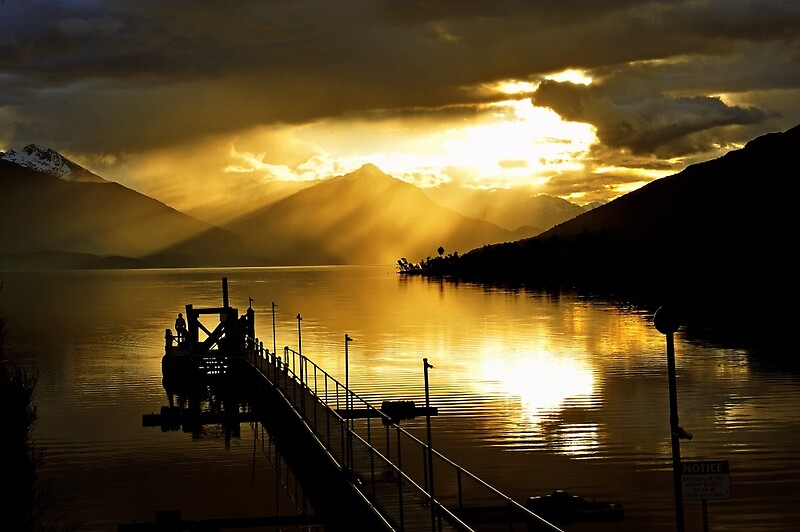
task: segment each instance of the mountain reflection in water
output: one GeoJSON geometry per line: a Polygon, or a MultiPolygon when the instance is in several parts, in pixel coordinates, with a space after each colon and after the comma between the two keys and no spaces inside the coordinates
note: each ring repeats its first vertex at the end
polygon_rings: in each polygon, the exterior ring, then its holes
{"type": "MultiPolygon", "coordinates": [[[[564,530],[674,530],[668,390],[664,336],[655,330],[650,313],[568,294],[525,293],[397,276],[392,267],[281,268],[1,273],[0,311],[8,317],[7,356],[38,371],[36,442],[47,451],[42,477],[51,480],[56,509],[64,512],[66,522],[83,522],[82,530],[113,530],[119,522],[152,521],[157,510],[180,508],[185,519],[285,514],[294,511],[293,494],[281,485],[286,473],[276,473],[261,435],[244,424],[237,438],[212,425],[195,435],[142,427],[142,414],[157,412],[168,400],[160,379],[164,332],[186,305],[219,306],[221,277],[228,277],[231,305],[244,310],[252,297],[258,337],[272,350],[272,303],[275,307],[275,346],[297,349],[300,338],[304,354],[344,382],[344,333],[349,334],[349,384],[361,396],[377,406],[384,400],[410,400],[424,404],[423,357],[435,366],[430,372],[431,405],[440,411],[432,420],[433,444],[440,452],[518,501],[562,489],[585,497],[622,503],[625,521],[611,524],[569,524],[564,530]]],[[[796,375],[756,364],[750,352],[689,342],[679,329],[675,339],[680,424],[695,435],[680,445],[685,460],[730,460],[731,499],[709,501],[709,516],[713,530],[790,530],[800,517],[794,498],[800,487],[800,381],[796,375]]],[[[703,530],[698,501],[685,501],[686,530],[703,530]]],[[[425,419],[403,421],[403,427],[425,440],[425,419]]]]}

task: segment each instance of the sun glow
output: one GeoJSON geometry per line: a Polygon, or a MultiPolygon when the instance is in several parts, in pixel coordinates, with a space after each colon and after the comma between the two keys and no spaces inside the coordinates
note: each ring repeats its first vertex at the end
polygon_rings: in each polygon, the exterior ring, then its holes
{"type": "Polygon", "coordinates": [[[304,181],[312,181],[320,179],[318,168],[308,162],[298,165],[294,168],[281,164],[272,164],[264,162],[265,153],[257,154],[250,152],[240,152],[232,145],[230,151],[231,158],[236,162],[225,167],[223,171],[226,173],[243,173],[258,172],[266,176],[270,180],[303,182],[304,181]]]}
{"type": "Polygon", "coordinates": [[[492,89],[503,94],[512,95],[531,93],[535,91],[538,88],[539,84],[525,81],[513,80],[506,81],[503,81],[492,87],[492,89]]]}
{"type": "Polygon", "coordinates": [[[560,355],[544,351],[527,351],[506,354],[494,357],[481,368],[486,389],[482,393],[519,398],[522,406],[522,415],[527,422],[536,425],[540,424],[550,415],[563,409],[568,401],[580,398],[591,398],[595,393],[595,377],[590,365],[579,358],[564,354],[560,355]]]}
{"type": "Polygon", "coordinates": [[[494,186],[528,184],[535,179],[546,181],[548,176],[566,171],[575,171],[583,168],[581,160],[595,139],[594,129],[587,124],[563,121],[554,111],[534,106],[529,99],[521,100],[511,100],[489,104],[493,118],[485,123],[450,130],[441,146],[443,152],[440,157],[440,161],[450,166],[467,166],[477,173],[475,185],[494,186]]]}
{"type": "MultiPolygon", "coordinates": [[[[486,189],[524,186],[532,192],[550,193],[561,188],[556,180],[561,176],[590,172],[589,153],[598,140],[592,124],[566,121],[551,109],[535,106],[526,94],[536,89],[537,83],[511,80],[491,87],[494,95],[507,94],[500,101],[448,108],[415,110],[403,115],[386,112],[346,116],[306,124],[265,126],[239,132],[234,136],[218,137],[194,146],[194,157],[188,154],[181,161],[196,161],[196,166],[221,177],[213,187],[203,179],[202,186],[163,191],[166,180],[154,177],[159,169],[168,174],[166,157],[150,158],[148,167],[130,167],[128,174],[155,182],[151,187],[172,205],[183,210],[207,209],[212,196],[229,194],[231,190],[242,191],[251,197],[274,193],[274,183],[304,185],[357,170],[367,163],[373,164],[387,174],[424,188],[455,183],[467,189],[486,189]]],[[[197,180],[198,171],[183,164],[181,175],[197,180]]]]}
{"type": "Polygon", "coordinates": [[[563,71],[546,76],[545,79],[561,82],[569,82],[575,84],[590,85],[594,80],[584,72],[576,69],[568,69],[563,71]]]}
{"type": "MultiPolygon", "coordinates": [[[[230,162],[224,170],[232,174],[259,176],[266,180],[308,181],[351,172],[368,163],[374,164],[384,172],[422,187],[434,186],[456,180],[469,187],[482,188],[543,185],[560,173],[583,171],[583,160],[596,140],[595,128],[589,124],[565,121],[552,110],[534,106],[529,97],[476,105],[474,111],[466,115],[460,112],[443,119],[435,115],[402,120],[396,117],[361,119],[355,117],[287,128],[280,138],[290,138],[294,145],[303,147],[306,157],[290,164],[270,157],[270,153],[253,151],[254,142],[250,139],[245,146],[234,145],[230,151],[230,162]]],[[[518,90],[526,90],[533,86],[521,84],[518,90]]]]}
{"type": "Polygon", "coordinates": [[[611,173],[621,175],[632,175],[645,177],[650,180],[659,178],[674,173],[674,170],[664,169],[654,169],[632,168],[617,166],[601,166],[594,169],[594,173],[599,174],[611,173]]]}

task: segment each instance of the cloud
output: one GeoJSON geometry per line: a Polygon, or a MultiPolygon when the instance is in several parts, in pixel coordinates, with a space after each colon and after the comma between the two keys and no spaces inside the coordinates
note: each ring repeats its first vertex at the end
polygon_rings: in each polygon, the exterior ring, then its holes
{"type": "Polygon", "coordinates": [[[536,105],[550,108],[568,120],[592,123],[597,129],[598,138],[609,147],[629,150],[638,155],[653,154],[666,157],[672,157],[709,149],[709,140],[703,140],[698,134],[720,126],[751,124],[762,121],[766,114],[761,110],[727,105],[718,97],[699,96],[685,97],[670,97],[656,91],[614,91],[614,85],[577,85],[567,82],[544,81],[540,86],[532,99],[536,105]]]}
{"type": "Polygon", "coordinates": [[[797,27],[798,10],[787,2],[707,2],[685,6],[669,2],[600,1],[552,2],[384,2],[343,0],[339,2],[235,2],[221,8],[219,2],[4,2],[0,7],[0,70],[22,76],[24,84],[0,85],[5,97],[16,100],[20,116],[31,122],[58,122],[57,127],[71,129],[72,143],[79,143],[83,132],[102,131],[98,136],[130,146],[132,135],[107,135],[122,124],[153,144],[181,142],[207,132],[232,131],[261,124],[293,123],[375,109],[399,109],[475,103],[479,95],[464,88],[508,78],[526,79],[571,66],[592,69],[695,51],[708,54],[746,39],[793,39],[786,28],[797,27]]]}
{"type": "MultiPolygon", "coordinates": [[[[164,169],[168,150],[182,157],[188,146],[242,142],[251,131],[348,123],[355,129],[372,120],[395,121],[404,132],[425,122],[427,135],[435,118],[447,115],[446,129],[459,112],[464,122],[484,116],[479,109],[508,97],[485,89],[510,80],[539,85],[533,100],[571,119],[594,124],[601,144],[593,147],[593,156],[612,158],[597,165],[650,164],[656,158],[700,159],[766,132],[786,129],[800,122],[800,34],[800,3],[780,0],[707,0],[700,2],[613,0],[477,1],[320,0],[219,2],[208,0],[143,1],[99,0],[88,2],[6,0],[0,6],[0,141],[12,148],[35,142],[90,159],[98,154],[120,162],[153,156],[164,169]],[[548,75],[568,69],[585,73],[596,80],[586,88],[546,80],[548,75]]],[[[333,150],[322,144],[303,150],[307,157],[324,157],[333,150]]],[[[265,143],[242,150],[257,153],[281,149],[265,143]]],[[[423,172],[409,168],[408,175],[443,175],[444,167],[423,172]]],[[[293,169],[305,159],[295,155],[290,162],[268,161],[293,169]]],[[[366,148],[376,143],[366,134],[360,140],[366,148]]],[[[363,154],[353,148],[345,154],[353,160],[363,154]]],[[[504,164],[523,168],[514,156],[504,164]]],[[[252,141],[279,142],[254,134],[252,141]]],[[[333,160],[319,167],[338,168],[333,160]]]]}
{"type": "MultiPolygon", "coordinates": [[[[800,89],[800,69],[793,48],[781,42],[731,43],[723,55],[683,55],[661,60],[639,61],[599,68],[589,72],[596,80],[589,86],[545,80],[532,96],[537,105],[549,107],[568,119],[588,122],[596,126],[600,140],[612,148],[627,149],[639,155],[652,154],[663,157],[672,157],[707,151],[714,145],[723,145],[727,142],[748,140],[758,129],[745,126],[761,125],[763,131],[780,129],[769,124],[792,115],[796,121],[796,109],[775,97],[776,106],[770,105],[770,98],[750,99],[745,95],[766,88],[794,91],[800,89]],[[781,116],[781,109],[789,110],[789,116],[781,116]]],[[[784,127],[793,125],[792,120],[784,122],[784,127]]]]}

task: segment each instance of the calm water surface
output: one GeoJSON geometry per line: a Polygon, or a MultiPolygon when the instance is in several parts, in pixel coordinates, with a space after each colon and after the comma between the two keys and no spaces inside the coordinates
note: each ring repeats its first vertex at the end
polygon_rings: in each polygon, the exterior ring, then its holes
{"type": "MultiPolygon", "coordinates": [[[[142,414],[157,412],[168,401],[160,380],[164,332],[188,303],[201,307],[221,305],[221,277],[228,277],[230,304],[243,311],[253,299],[257,334],[271,350],[273,343],[272,309],[275,304],[274,346],[297,349],[344,382],[344,333],[350,334],[348,379],[354,391],[378,405],[383,399],[424,401],[423,357],[435,366],[430,372],[431,405],[440,409],[432,421],[434,447],[518,501],[557,489],[625,505],[625,521],[612,525],[566,525],[564,530],[675,530],[665,338],[653,328],[652,314],[566,294],[524,293],[398,277],[392,267],[294,268],[1,273],[0,310],[8,319],[6,346],[9,357],[38,372],[36,443],[47,451],[42,476],[49,481],[62,522],[81,522],[81,530],[115,530],[119,522],[152,521],[157,510],[180,508],[185,519],[296,513],[296,489],[284,487],[287,475],[270,453],[268,437],[244,424],[238,437],[211,425],[196,435],[142,426],[142,414]]],[[[675,339],[680,422],[695,438],[680,445],[683,460],[730,460],[731,498],[708,502],[710,531],[795,530],[800,518],[800,380],[797,375],[758,366],[749,352],[692,343],[679,330],[675,339]]],[[[686,531],[702,530],[701,504],[685,501],[686,531]]],[[[406,429],[424,435],[424,419],[403,422],[406,429]]]]}

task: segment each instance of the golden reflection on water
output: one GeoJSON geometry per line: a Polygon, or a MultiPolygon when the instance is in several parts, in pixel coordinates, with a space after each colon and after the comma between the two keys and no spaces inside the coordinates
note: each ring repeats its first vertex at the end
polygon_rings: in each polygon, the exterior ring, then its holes
{"type": "MultiPolygon", "coordinates": [[[[431,402],[441,409],[441,418],[468,417],[479,444],[519,451],[544,450],[575,458],[596,458],[604,455],[608,446],[608,425],[603,407],[612,398],[614,411],[630,417],[640,415],[643,403],[627,404],[611,384],[626,375],[663,375],[665,367],[665,341],[641,311],[621,312],[619,308],[605,307],[565,294],[558,296],[517,292],[497,292],[488,297],[484,289],[466,285],[441,285],[412,279],[399,283],[404,298],[386,292],[387,284],[377,284],[373,290],[352,294],[363,320],[334,332],[326,326],[312,328],[312,321],[322,310],[307,296],[303,302],[312,309],[304,322],[303,351],[338,376],[344,375],[341,338],[345,330],[356,339],[350,346],[349,382],[360,393],[371,398],[423,400],[422,357],[426,357],[435,367],[431,373],[431,402]]],[[[334,320],[338,320],[349,303],[340,300],[334,320]]],[[[650,404],[649,408],[666,408],[666,400],[662,406],[650,404]]]]}
{"type": "MultiPolygon", "coordinates": [[[[374,405],[384,399],[424,401],[422,357],[436,366],[431,373],[431,404],[441,410],[432,422],[436,448],[520,497],[557,487],[577,487],[588,494],[606,493],[626,504],[626,519],[617,530],[669,530],[671,513],[670,436],[664,336],[655,331],[650,316],[634,309],[613,307],[565,293],[559,295],[485,290],[474,286],[398,278],[390,268],[281,268],[277,269],[74,272],[4,274],[0,308],[8,317],[7,355],[39,369],[37,439],[51,450],[47,467],[71,483],[60,491],[86,504],[87,521],[127,516],[150,520],[162,493],[180,493],[184,485],[222,485],[217,475],[222,471],[250,478],[253,451],[247,430],[226,449],[221,442],[189,442],[187,435],[142,427],[142,414],[157,411],[167,400],[160,379],[165,330],[188,302],[200,307],[220,305],[220,277],[229,277],[231,304],[243,310],[252,296],[258,336],[272,349],[271,302],[277,303],[277,349],[298,344],[297,313],[303,313],[303,353],[344,383],[344,333],[350,334],[349,383],[374,405]],[[171,472],[155,475],[168,463],[171,472]]],[[[796,448],[800,417],[798,377],[755,366],[746,353],[692,345],[678,333],[675,344],[681,424],[696,437],[681,444],[684,459],[731,459],[735,498],[715,504],[720,530],[764,530],[764,523],[797,524],[796,496],[800,471],[796,448]]],[[[244,482],[236,497],[262,512],[264,493],[244,482]]],[[[210,516],[228,511],[205,498],[194,509],[210,516]]],[[[425,420],[403,422],[408,429],[424,434],[425,420]]]]}
{"type": "Polygon", "coordinates": [[[598,392],[594,369],[586,357],[537,349],[525,349],[506,353],[483,364],[480,370],[482,378],[474,383],[476,387],[474,393],[478,396],[497,397],[512,401],[519,405],[508,418],[500,434],[519,435],[507,443],[512,447],[520,450],[544,444],[553,451],[577,457],[592,454],[598,447],[596,422],[563,422],[564,411],[577,405],[591,405],[597,401],[598,392]]]}
{"type": "Polygon", "coordinates": [[[552,413],[561,410],[568,398],[593,396],[595,392],[595,384],[593,372],[589,364],[578,359],[558,356],[548,352],[536,351],[522,351],[496,358],[482,367],[481,371],[484,376],[481,382],[483,386],[475,392],[481,394],[519,398],[521,405],[520,419],[535,426],[552,413]]]}

